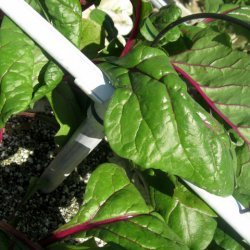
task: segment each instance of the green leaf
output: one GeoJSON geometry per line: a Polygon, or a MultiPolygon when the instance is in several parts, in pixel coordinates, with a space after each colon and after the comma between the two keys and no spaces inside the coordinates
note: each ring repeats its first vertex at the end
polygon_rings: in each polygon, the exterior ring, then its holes
{"type": "Polygon", "coordinates": [[[249,23],[250,21],[250,6],[238,6],[238,9],[236,6],[235,9],[229,12],[228,15],[232,16],[236,18],[240,19],[249,23]]]}
{"type": "Polygon", "coordinates": [[[227,250],[243,250],[246,248],[244,247],[234,239],[223,231],[221,229],[217,228],[214,238],[215,241],[217,245],[221,247],[222,249],[227,250]]]}
{"type": "Polygon", "coordinates": [[[222,0],[216,0],[218,1],[210,0],[205,0],[205,12],[217,12],[219,9],[220,5],[224,4],[224,1],[222,0]]]}
{"type": "Polygon", "coordinates": [[[183,241],[191,249],[206,249],[212,240],[216,227],[216,222],[212,217],[216,216],[215,214],[199,197],[177,181],[170,181],[168,177],[159,171],[155,171],[154,176],[147,176],[146,179],[148,181],[149,185],[150,194],[156,210],[162,215],[168,225],[183,241]],[[173,184],[177,185],[174,188],[173,184]]]}
{"type": "MultiPolygon", "coordinates": [[[[229,34],[232,40],[232,46],[234,49],[241,50],[248,51],[250,47],[249,40],[250,42],[250,35],[248,30],[238,25],[233,25],[232,23],[219,20],[213,20],[208,23],[208,25],[214,27],[216,31],[217,30],[229,34]]],[[[218,12],[223,13],[227,13],[227,15],[244,21],[249,23],[250,21],[250,6],[239,6],[235,4],[222,4],[219,9],[218,12]]]]}
{"type": "Polygon", "coordinates": [[[102,38],[101,31],[101,25],[95,22],[90,19],[82,19],[83,26],[82,28],[83,30],[81,39],[81,43],[80,47],[82,51],[87,57],[92,58],[96,57],[98,54],[99,50],[103,48],[104,46],[104,42],[102,38]]]}
{"type": "MultiPolygon", "coordinates": [[[[78,0],[46,0],[45,3],[50,18],[52,22],[56,29],[57,29],[67,38],[74,44],[78,47],[80,46],[81,37],[82,31],[82,19],[81,17],[82,13],[80,4],[78,0]]],[[[33,97],[32,104],[33,104],[44,96],[52,91],[61,81],[63,77],[63,73],[59,66],[52,61],[51,60],[48,64],[42,79],[37,87],[37,91],[35,92],[33,97]]]]}
{"type": "Polygon", "coordinates": [[[50,62],[46,65],[46,69],[44,75],[42,74],[40,75],[44,78],[40,82],[36,87],[37,91],[34,94],[31,104],[32,105],[37,101],[49,93],[62,81],[63,77],[63,73],[59,66],[54,63],[53,61],[48,61],[50,62]]]}
{"type": "Polygon", "coordinates": [[[188,74],[188,79],[195,87],[199,91],[203,93],[209,98],[208,102],[227,123],[246,141],[250,142],[250,118],[249,114],[250,110],[250,101],[249,97],[250,93],[250,85],[249,81],[250,77],[250,65],[249,54],[242,52],[233,50],[230,45],[229,38],[225,35],[212,31],[214,32],[205,29],[197,34],[195,38],[195,42],[191,49],[172,58],[172,63],[188,74]],[[211,35],[201,36],[208,31],[209,31],[211,35]]]}
{"type": "Polygon", "coordinates": [[[103,31],[105,31],[105,37],[107,37],[108,41],[111,41],[117,37],[118,33],[118,32],[115,27],[113,21],[109,15],[103,11],[99,9],[95,9],[91,11],[90,15],[90,19],[94,21],[101,26],[103,31]]]}
{"type": "MultiPolygon", "coordinates": [[[[170,207],[168,207],[167,221],[169,226],[173,229],[176,233],[187,245],[191,249],[206,249],[212,240],[214,235],[215,230],[217,225],[215,220],[209,216],[205,214],[195,207],[198,207],[197,204],[191,202],[190,201],[188,205],[182,202],[175,193],[173,200],[170,201],[170,207]]],[[[183,193],[182,197],[187,194],[183,193]]]]}
{"type": "Polygon", "coordinates": [[[74,245],[67,243],[56,243],[51,245],[46,248],[46,250],[99,250],[97,249],[106,250],[123,250],[125,249],[115,244],[107,244],[103,247],[101,247],[101,248],[97,246],[95,241],[93,240],[95,239],[90,239],[83,243],[76,245],[75,243],[74,245]]]}
{"type": "Polygon", "coordinates": [[[145,203],[139,192],[130,181],[126,175],[125,171],[120,167],[114,164],[103,164],[94,171],[89,179],[84,197],[84,205],[80,209],[77,215],[68,223],[60,228],[59,230],[65,229],[80,224],[88,222],[89,223],[93,223],[108,220],[112,218],[127,217],[141,214],[148,213],[149,209],[145,203]]]}
{"type": "Polygon", "coordinates": [[[87,237],[92,236],[97,237],[109,243],[114,243],[126,249],[165,249],[166,245],[171,249],[187,249],[176,234],[169,228],[159,214],[149,214],[150,210],[139,192],[127,177],[125,171],[120,167],[114,164],[103,164],[94,171],[90,178],[86,188],[86,192],[84,198],[84,204],[80,209],[78,213],[70,222],[63,226],[53,234],[57,239],[61,235],[66,235],[65,232],[72,232],[73,229],[81,225],[81,231],[91,230],[86,233],[87,237]]]}
{"type": "Polygon", "coordinates": [[[94,230],[93,234],[107,242],[114,242],[129,250],[138,250],[145,249],[149,250],[153,249],[157,250],[176,249],[188,249],[182,242],[178,237],[168,226],[161,217],[157,214],[150,214],[148,215],[142,215],[138,217],[130,219],[125,221],[119,222],[105,226],[100,229],[94,230]]]}
{"type": "Polygon", "coordinates": [[[237,149],[238,168],[237,175],[237,180],[236,178],[238,192],[242,194],[249,195],[250,197],[250,187],[249,183],[250,177],[250,145],[248,144],[244,144],[243,146],[237,149]]]}
{"type": "MultiPolygon", "coordinates": [[[[175,5],[168,5],[170,6],[163,7],[156,13],[152,14],[151,16],[146,19],[140,30],[141,34],[143,35],[145,39],[149,41],[153,41],[154,39],[162,29],[163,29],[168,25],[174,21],[181,17],[181,10],[175,5]]],[[[160,40],[161,45],[163,45],[169,42],[173,42],[177,40],[180,37],[181,33],[178,27],[176,27],[172,29],[160,40]]]]}
{"type": "Polygon", "coordinates": [[[67,82],[61,82],[51,93],[47,95],[47,97],[55,114],[55,116],[60,126],[60,128],[57,132],[55,136],[55,141],[57,145],[63,146],[75,130],[80,124],[83,120],[84,116],[76,100],[75,96],[67,82]]]}
{"type": "Polygon", "coordinates": [[[3,127],[7,120],[14,114],[24,111],[29,105],[32,97],[33,89],[37,82],[38,74],[46,61],[46,59],[41,55],[41,51],[37,48],[32,40],[24,33],[9,19],[6,16],[2,21],[0,33],[0,53],[1,57],[0,64],[0,85],[1,89],[0,100],[0,127],[3,127]]]}
{"type": "Polygon", "coordinates": [[[79,0],[45,0],[45,4],[47,8],[50,17],[55,27],[66,37],[74,44],[78,47],[80,46],[81,35],[82,29],[82,11],[81,6],[79,0]]]}
{"type": "MultiPolygon", "coordinates": [[[[168,57],[160,50],[144,46],[140,46],[123,58],[113,61],[113,69],[115,65],[129,69],[127,78],[124,74],[124,70],[120,70],[121,76],[116,79],[115,86],[120,82],[122,87],[117,88],[109,104],[105,119],[105,131],[111,147],[120,156],[131,160],[138,165],[141,170],[152,168],[161,170],[168,173],[178,175],[215,194],[224,195],[232,194],[234,183],[234,163],[232,159],[230,141],[222,126],[210,115],[197,104],[188,94],[185,85],[180,79],[170,65],[168,57]],[[124,79],[129,81],[124,83],[124,79]]],[[[113,70],[105,74],[112,79],[113,70]]],[[[114,70],[116,75],[119,70],[114,70]]]]}

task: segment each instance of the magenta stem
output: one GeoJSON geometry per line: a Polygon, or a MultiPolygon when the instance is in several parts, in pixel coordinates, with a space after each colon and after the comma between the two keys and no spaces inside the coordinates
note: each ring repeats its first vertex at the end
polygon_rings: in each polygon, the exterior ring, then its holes
{"type": "Polygon", "coordinates": [[[199,84],[187,73],[184,70],[172,63],[173,68],[174,66],[175,71],[181,75],[193,86],[194,86],[197,91],[211,108],[234,130],[240,137],[248,143],[250,143],[250,141],[242,135],[237,126],[230,121],[216,106],[212,100],[205,94],[199,84]]]}
{"type": "Polygon", "coordinates": [[[42,250],[42,247],[39,245],[35,243],[28,239],[26,235],[25,235],[21,232],[17,230],[9,224],[3,221],[0,221],[0,229],[1,229],[7,234],[17,239],[28,247],[33,250],[42,250]]]}
{"type": "Polygon", "coordinates": [[[137,36],[139,29],[139,24],[141,13],[141,7],[142,3],[141,0],[137,0],[135,16],[135,20],[134,23],[133,28],[130,35],[122,52],[120,56],[121,57],[125,56],[132,48],[134,44],[136,36],[137,36]]]}
{"type": "Polygon", "coordinates": [[[136,214],[132,215],[124,215],[113,218],[108,219],[100,221],[92,222],[93,221],[88,221],[84,223],[80,224],[64,230],[59,231],[55,231],[53,234],[48,237],[39,241],[40,244],[45,247],[46,246],[53,243],[65,238],[69,236],[77,233],[94,229],[98,228],[105,225],[117,222],[126,220],[139,216],[139,214],[136,214]]]}

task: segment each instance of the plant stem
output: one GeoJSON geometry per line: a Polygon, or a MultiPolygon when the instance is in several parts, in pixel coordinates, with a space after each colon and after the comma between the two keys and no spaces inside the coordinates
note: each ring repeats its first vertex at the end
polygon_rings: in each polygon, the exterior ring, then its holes
{"type": "Polygon", "coordinates": [[[240,137],[248,143],[250,143],[250,141],[249,141],[242,135],[237,126],[230,121],[215,105],[213,101],[205,94],[199,84],[189,75],[183,70],[177,66],[173,63],[172,64],[173,68],[174,66],[175,71],[181,75],[193,86],[206,102],[214,111],[216,113],[237,133],[240,137]]]}
{"type": "Polygon", "coordinates": [[[36,243],[35,243],[28,239],[26,235],[25,235],[21,232],[17,230],[13,227],[7,223],[3,221],[0,221],[0,229],[1,229],[6,233],[11,236],[12,236],[17,239],[21,242],[23,243],[31,249],[34,250],[42,250],[43,248],[36,243]]]}
{"type": "Polygon", "coordinates": [[[141,0],[137,0],[135,16],[135,20],[134,23],[133,28],[128,39],[124,48],[120,56],[121,57],[125,56],[132,48],[134,44],[136,36],[137,36],[139,29],[139,23],[141,14],[141,10],[142,4],[141,0]]]}
{"type": "Polygon", "coordinates": [[[60,240],[65,238],[69,236],[77,233],[94,229],[113,223],[121,221],[123,221],[139,216],[139,214],[136,214],[132,215],[124,215],[113,218],[106,219],[101,221],[92,222],[91,220],[84,223],[73,226],[70,228],[59,231],[55,231],[53,234],[48,237],[39,241],[40,244],[45,247],[46,246],[60,240]]]}

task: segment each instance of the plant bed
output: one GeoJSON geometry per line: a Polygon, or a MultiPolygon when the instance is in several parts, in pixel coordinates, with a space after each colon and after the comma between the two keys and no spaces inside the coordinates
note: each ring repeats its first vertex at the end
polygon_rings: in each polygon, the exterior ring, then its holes
{"type": "MultiPolygon", "coordinates": [[[[213,210],[190,190],[185,180],[218,196],[226,197],[232,195],[246,207],[237,213],[248,213],[250,191],[248,186],[250,150],[249,143],[249,56],[248,52],[249,8],[247,1],[240,1],[239,5],[228,5],[222,2],[215,4],[208,0],[205,6],[206,10],[219,13],[198,14],[182,18],[180,10],[172,5],[155,12],[148,1],[123,1],[121,9],[107,1],[95,2],[96,8],[88,9],[82,20],[82,8],[77,0],[59,3],[49,0],[43,4],[33,0],[29,3],[98,65],[115,89],[103,120],[90,108],[97,123],[87,129],[94,133],[89,136],[86,131],[75,130],[84,119],[86,125],[91,116],[85,116],[91,101],[72,85],[72,79],[39,47],[5,16],[3,20],[0,33],[2,63],[1,88],[1,128],[11,116],[25,110],[42,97],[46,97],[50,103],[59,127],[55,136],[56,143],[68,157],[50,169],[54,177],[59,173],[60,167],[72,164],[71,169],[76,167],[74,151],[82,147],[82,139],[86,142],[84,150],[91,152],[92,135],[102,128],[100,124],[104,122],[104,134],[100,132],[98,142],[104,135],[115,155],[112,161],[102,164],[92,172],[77,212],[71,219],[47,236],[32,241],[14,227],[19,223],[23,226],[21,215],[16,221],[0,222],[2,248],[7,249],[13,239],[13,244],[22,249],[96,249],[100,247],[93,240],[96,236],[107,243],[105,249],[234,249],[247,249],[248,247],[237,233],[225,226],[213,210]],[[135,22],[132,31],[127,35],[132,14],[135,22]],[[206,18],[192,25],[184,22],[199,18],[206,18]],[[72,151],[63,151],[67,145],[74,145],[72,151]],[[72,245],[78,238],[85,239],[81,244],[72,245]],[[15,33],[18,38],[14,41],[10,38],[15,33]],[[22,102],[16,103],[17,97],[22,102]]],[[[35,192],[48,184],[42,175],[26,194],[26,198],[32,196],[39,200],[35,192]]],[[[90,4],[83,1],[81,6],[86,9],[90,4]]],[[[99,99],[91,92],[92,99],[99,99]]],[[[65,171],[64,178],[71,172],[65,171]]],[[[44,218],[44,224],[50,223],[44,218]]],[[[81,83],[77,76],[76,83],[81,83]]]]}

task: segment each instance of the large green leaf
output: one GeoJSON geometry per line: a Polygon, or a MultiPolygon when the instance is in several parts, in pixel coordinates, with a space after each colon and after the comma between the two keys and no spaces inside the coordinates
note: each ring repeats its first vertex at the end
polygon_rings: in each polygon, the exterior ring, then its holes
{"type": "Polygon", "coordinates": [[[156,211],[158,211],[163,217],[167,223],[186,244],[191,249],[206,249],[212,240],[216,227],[216,222],[212,217],[216,215],[200,198],[177,181],[171,181],[163,172],[155,171],[154,175],[145,175],[149,188],[150,195],[156,211]]]}
{"type": "Polygon", "coordinates": [[[83,243],[75,244],[73,245],[69,243],[62,242],[53,244],[47,247],[46,250],[99,250],[97,249],[106,250],[124,250],[124,248],[119,247],[121,246],[111,244],[107,244],[103,247],[99,248],[94,240],[95,239],[91,239],[89,240],[88,240],[83,243]]]}
{"type": "Polygon", "coordinates": [[[184,250],[188,249],[179,238],[168,226],[161,217],[157,214],[151,214],[147,215],[142,215],[138,217],[125,221],[118,222],[114,224],[110,224],[99,229],[93,231],[94,235],[108,242],[114,242],[129,250],[139,250],[143,249],[148,250],[162,250],[171,249],[175,250],[180,249],[184,250]]]}
{"type": "MultiPolygon", "coordinates": [[[[59,67],[52,62],[47,63],[48,60],[41,51],[29,37],[18,28],[15,24],[5,17],[1,24],[0,37],[0,85],[1,89],[0,102],[0,109],[1,113],[0,120],[0,127],[3,127],[5,123],[12,115],[23,111],[45,95],[53,90],[62,79],[63,73],[59,67]]],[[[46,2],[50,17],[56,27],[76,45],[79,46],[80,42],[82,22],[81,17],[81,8],[78,0],[52,1],[48,0],[46,2]]],[[[35,9],[42,12],[47,15],[44,6],[40,5],[38,1],[28,1],[35,9]]]]}
{"type": "Polygon", "coordinates": [[[101,66],[108,76],[114,84],[117,88],[110,102],[105,119],[105,129],[108,140],[113,150],[119,155],[135,162],[142,170],[150,168],[160,169],[166,172],[180,176],[213,193],[221,195],[227,195],[232,193],[234,180],[233,165],[230,146],[230,141],[222,126],[197,104],[187,93],[185,85],[180,79],[170,65],[168,57],[160,50],[143,46],[139,46],[125,57],[114,61],[112,66],[105,65],[101,66]],[[120,70],[119,66],[125,68],[120,70]]]}
{"type": "Polygon", "coordinates": [[[78,47],[79,47],[81,38],[80,33],[81,35],[82,29],[82,11],[80,3],[78,0],[45,0],[45,4],[47,8],[50,17],[55,27],[66,37],[74,44],[78,47]]]}
{"type": "Polygon", "coordinates": [[[4,126],[5,122],[9,119],[11,115],[24,111],[29,105],[32,98],[33,88],[37,83],[38,73],[46,62],[46,60],[39,49],[35,46],[33,41],[25,34],[11,21],[6,16],[2,22],[0,33],[0,89],[1,87],[0,96],[0,127],[4,126]]]}
{"type": "MultiPolygon", "coordinates": [[[[44,3],[47,9],[49,17],[56,29],[57,29],[67,38],[75,45],[78,47],[80,46],[82,29],[82,20],[81,16],[82,12],[80,4],[78,0],[65,0],[61,1],[57,0],[46,0],[44,3]]],[[[34,103],[41,98],[52,91],[61,81],[63,77],[63,72],[58,65],[51,61],[48,64],[46,69],[43,75],[43,79],[40,82],[37,88],[37,91],[35,91],[32,103],[34,103]]]]}
{"type": "Polygon", "coordinates": [[[126,217],[141,214],[148,213],[149,209],[138,191],[130,181],[126,175],[125,171],[120,167],[114,164],[103,164],[93,172],[89,180],[84,197],[84,205],[80,209],[77,215],[68,223],[60,228],[59,231],[63,229],[69,228],[78,224],[89,223],[95,223],[95,222],[108,220],[113,218],[126,217]]]}
{"type": "MultiPolygon", "coordinates": [[[[190,202],[190,205],[185,204],[178,196],[174,195],[174,197],[169,200],[168,204],[166,204],[168,213],[167,214],[167,223],[186,244],[190,249],[198,249],[196,250],[206,249],[208,245],[209,245],[213,238],[216,227],[216,221],[196,208],[197,204],[190,202]]],[[[187,194],[182,194],[183,197],[187,194]]]]}
{"type": "Polygon", "coordinates": [[[225,35],[206,29],[198,33],[194,38],[195,43],[190,50],[172,58],[172,63],[179,68],[179,72],[183,74],[186,79],[190,81],[194,86],[203,96],[209,104],[228,124],[232,126],[245,141],[250,142],[250,101],[249,97],[250,93],[250,58],[248,54],[243,52],[233,50],[230,45],[229,38],[225,35]],[[205,33],[210,31],[209,35],[204,36],[205,33]]]}
{"type": "Polygon", "coordinates": [[[160,216],[156,214],[150,214],[150,210],[139,192],[130,181],[122,168],[114,164],[103,164],[93,172],[87,185],[84,200],[84,204],[80,209],[77,215],[68,223],[53,234],[57,239],[61,235],[65,235],[65,232],[73,232],[74,228],[82,228],[77,232],[89,230],[85,235],[98,237],[107,242],[115,243],[127,249],[163,249],[167,246],[171,249],[187,249],[177,235],[171,230],[160,216]]]}

